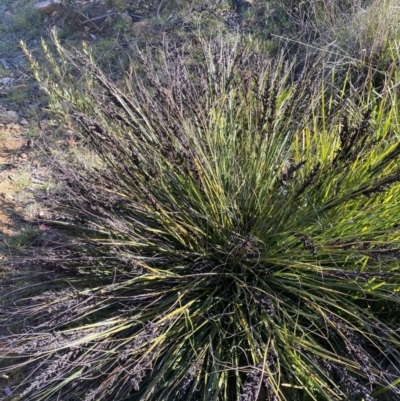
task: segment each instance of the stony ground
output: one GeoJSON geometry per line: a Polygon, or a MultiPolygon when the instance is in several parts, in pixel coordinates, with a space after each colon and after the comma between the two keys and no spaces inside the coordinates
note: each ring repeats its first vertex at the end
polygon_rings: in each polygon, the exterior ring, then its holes
{"type": "Polygon", "coordinates": [[[2,38],[0,45],[0,239],[5,244],[19,234],[24,227],[28,226],[40,207],[36,204],[34,192],[36,187],[44,181],[43,169],[36,145],[37,140],[43,134],[39,124],[45,117],[44,108],[39,99],[37,86],[30,75],[25,56],[19,44],[19,40],[29,40],[31,49],[34,43],[38,46],[39,38],[34,36],[39,33],[25,24],[33,22],[29,14],[30,8],[35,2],[26,0],[10,2],[5,0],[0,3],[0,34],[2,38]],[[21,15],[23,10],[26,15],[21,15]]]}
{"type": "MultiPolygon", "coordinates": [[[[19,42],[23,40],[34,55],[41,53],[40,40],[43,36],[48,39],[50,30],[54,28],[58,31],[59,36],[77,43],[84,39],[97,43],[105,55],[114,48],[113,37],[114,33],[107,24],[99,24],[105,20],[104,15],[115,14],[117,10],[106,8],[106,3],[113,6],[114,2],[98,0],[82,0],[73,2],[75,7],[55,9],[51,1],[19,0],[0,0],[0,179],[0,255],[4,253],[8,242],[19,243],[18,236],[26,227],[30,227],[44,214],[41,198],[46,190],[52,185],[41,148],[51,142],[52,148],[59,148],[61,152],[69,149],[73,143],[67,132],[53,123],[46,108],[46,98],[33,78],[26,59],[19,42]],[[89,21],[85,24],[80,24],[81,20],[89,19],[93,17],[95,21],[89,21]],[[79,26],[71,25],[71,22],[79,22],[79,26]],[[108,31],[100,30],[104,26],[108,31]]],[[[147,25],[147,20],[141,20],[139,25],[126,15],[125,21],[129,24],[133,36],[142,34],[147,25]]]]}
{"type": "MultiPolygon", "coordinates": [[[[23,132],[20,125],[13,123],[4,124],[0,129],[0,164],[1,168],[0,175],[0,234],[12,235],[17,233],[18,227],[15,215],[21,213],[21,206],[16,203],[16,190],[14,182],[19,171],[14,167],[15,161],[24,146],[23,132]]],[[[22,157],[26,157],[26,153],[21,153],[22,157]]]]}

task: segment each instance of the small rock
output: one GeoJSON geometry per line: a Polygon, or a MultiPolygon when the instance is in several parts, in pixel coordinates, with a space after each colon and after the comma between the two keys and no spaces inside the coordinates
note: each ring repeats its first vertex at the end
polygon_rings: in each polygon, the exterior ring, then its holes
{"type": "Polygon", "coordinates": [[[17,123],[19,119],[18,113],[16,111],[12,110],[8,110],[7,112],[6,110],[6,114],[12,122],[17,123]]]}
{"type": "Polygon", "coordinates": [[[1,79],[0,80],[0,84],[4,85],[8,85],[11,84],[13,79],[10,77],[5,77],[1,79]]]}
{"type": "Polygon", "coordinates": [[[90,31],[90,27],[86,25],[84,27],[84,31],[87,35],[90,31]]]}
{"type": "Polygon", "coordinates": [[[34,7],[39,11],[47,14],[51,14],[55,11],[57,10],[57,6],[61,3],[61,0],[50,0],[46,1],[43,1],[35,4],[34,7]]]}
{"type": "Polygon", "coordinates": [[[10,110],[6,112],[6,115],[14,122],[18,122],[19,118],[18,113],[12,110],[10,110]]]}
{"type": "Polygon", "coordinates": [[[26,160],[28,157],[29,156],[25,153],[22,153],[20,156],[21,159],[26,160]]]}
{"type": "Polygon", "coordinates": [[[28,125],[28,121],[24,118],[23,117],[20,121],[20,124],[23,125],[28,125]]]}
{"type": "Polygon", "coordinates": [[[149,21],[147,20],[141,20],[143,21],[135,22],[132,26],[132,31],[135,36],[138,36],[142,34],[148,29],[149,21]]]}
{"type": "Polygon", "coordinates": [[[10,110],[11,111],[1,112],[0,113],[0,122],[6,124],[18,122],[19,118],[18,114],[14,111],[10,110]]]}

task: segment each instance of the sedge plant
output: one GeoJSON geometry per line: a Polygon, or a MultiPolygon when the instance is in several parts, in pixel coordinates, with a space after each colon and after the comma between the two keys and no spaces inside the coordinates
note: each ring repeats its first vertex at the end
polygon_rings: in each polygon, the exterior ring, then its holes
{"type": "Polygon", "coordinates": [[[47,283],[35,286],[33,298],[27,289],[0,313],[3,322],[19,324],[19,330],[1,350],[1,373],[20,380],[14,391],[24,400],[241,401],[367,400],[392,399],[399,395],[400,337],[399,333],[400,287],[399,271],[400,239],[399,164],[400,150],[396,73],[387,78],[386,88],[379,93],[372,87],[351,95],[346,81],[340,87],[330,86],[319,60],[306,64],[301,74],[293,76],[291,63],[268,59],[239,40],[199,39],[200,52],[192,53],[167,41],[162,49],[148,49],[135,55],[145,75],[127,71],[125,84],[117,86],[94,64],[89,51],[68,51],[55,40],[56,54],[44,47],[51,69],[43,70],[30,55],[34,75],[47,92],[53,113],[75,130],[77,143],[95,153],[99,161],[93,166],[54,160],[54,173],[65,185],[64,192],[53,199],[53,205],[64,218],[46,223],[63,229],[70,240],[34,257],[32,261],[55,273],[51,292],[47,283]]]}

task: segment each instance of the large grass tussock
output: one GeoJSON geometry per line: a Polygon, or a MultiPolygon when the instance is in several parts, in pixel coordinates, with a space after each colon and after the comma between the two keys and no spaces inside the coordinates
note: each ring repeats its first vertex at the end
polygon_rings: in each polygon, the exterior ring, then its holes
{"type": "Polygon", "coordinates": [[[47,51],[51,72],[44,71],[31,59],[36,77],[49,94],[52,110],[75,130],[76,141],[98,156],[95,166],[57,161],[55,172],[66,184],[65,192],[55,199],[57,210],[69,219],[51,223],[70,232],[70,243],[38,256],[37,261],[59,274],[51,291],[38,291],[32,299],[22,298],[1,314],[2,320],[11,322],[16,313],[24,322],[23,330],[11,340],[14,345],[2,350],[2,373],[24,377],[19,386],[24,400],[141,400],[230,401],[371,400],[387,396],[392,401],[398,394],[400,355],[398,326],[400,301],[399,259],[399,132],[396,73],[388,77],[377,97],[375,87],[350,95],[351,82],[343,80],[339,88],[330,85],[325,74],[318,59],[293,74],[292,64],[251,51],[237,38],[228,43],[220,39],[199,39],[200,53],[165,42],[162,50],[149,49],[134,56],[141,61],[143,76],[134,69],[127,73],[124,85],[117,86],[96,67],[88,52],[68,52],[56,41],[57,54],[47,51]]]}

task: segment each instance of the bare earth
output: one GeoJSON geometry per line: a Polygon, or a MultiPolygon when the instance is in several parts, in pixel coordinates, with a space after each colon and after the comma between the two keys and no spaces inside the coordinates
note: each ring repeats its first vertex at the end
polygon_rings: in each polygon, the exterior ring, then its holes
{"type": "Polygon", "coordinates": [[[15,123],[0,124],[0,234],[15,235],[18,229],[17,224],[13,216],[21,211],[15,200],[15,186],[13,182],[16,178],[15,175],[19,173],[12,167],[23,152],[21,150],[25,142],[22,138],[22,127],[15,123]]]}

